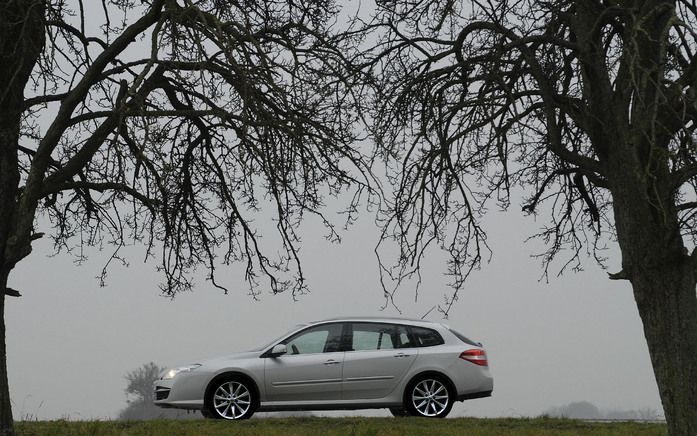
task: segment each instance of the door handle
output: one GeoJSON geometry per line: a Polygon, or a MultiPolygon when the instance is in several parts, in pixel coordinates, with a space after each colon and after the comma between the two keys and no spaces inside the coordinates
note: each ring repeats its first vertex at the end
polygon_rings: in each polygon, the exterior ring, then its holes
{"type": "Polygon", "coordinates": [[[411,355],[403,353],[397,353],[399,354],[395,354],[394,357],[399,358],[408,357],[411,355]]]}
{"type": "Polygon", "coordinates": [[[341,362],[331,359],[324,362],[324,365],[333,365],[338,364],[341,362]]]}

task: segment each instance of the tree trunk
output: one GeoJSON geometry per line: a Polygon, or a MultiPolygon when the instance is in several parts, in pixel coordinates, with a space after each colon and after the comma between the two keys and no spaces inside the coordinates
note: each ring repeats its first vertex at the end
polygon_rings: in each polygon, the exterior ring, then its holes
{"type": "Polygon", "coordinates": [[[9,273],[13,267],[7,258],[6,250],[10,236],[16,207],[16,198],[18,189],[19,177],[17,162],[17,145],[19,133],[19,116],[13,116],[0,117],[0,436],[14,435],[12,414],[7,373],[5,323],[4,325],[5,295],[9,273]],[[15,127],[10,126],[14,121],[15,127]]]}
{"type": "Polygon", "coordinates": [[[622,254],[623,274],[632,284],[637,307],[643,324],[644,332],[670,435],[675,436],[696,436],[697,430],[697,254],[689,255],[682,239],[672,188],[668,183],[667,164],[654,166],[652,175],[647,173],[630,148],[621,158],[614,161],[617,166],[610,171],[618,178],[611,180],[611,187],[617,235],[622,254]]]}
{"type": "Polygon", "coordinates": [[[18,159],[19,139],[24,100],[24,91],[34,67],[43,49],[44,41],[44,18],[45,5],[44,0],[0,0],[0,250],[0,436],[14,435],[7,371],[5,329],[4,318],[5,300],[8,278],[17,261],[29,252],[29,235],[21,235],[23,243],[19,244],[20,252],[13,248],[17,243],[17,235],[13,235],[13,227],[17,212],[17,201],[20,178],[18,159]]]}
{"type": "Polygon", "coordinates": [[[697,436],[697,298],[695,294],[696,279],[694,260],[686,255],[683,260],[653,268],[647,268],[636,272],[632,279],[635,298],[643,324],[646,339],[669,430],[671,436],[697,436]]]}
{"type": "Polygon", "coordinates": [[[17,144],[19,133],[19,116],[6,116],[0,119],[0,436],[14,435],[12,414],[7,372],[6,349],[6,332],[4,320],[5,300],[8,277],[13,266],[7,260],[6,248],[10,237],[15,210],[19,179],[17,163],[17,144]],[[10,125],[14,123],[14,128],[10,125]]]}
{"type": "MultiPolygon", "coordinates": [[[[6,359],[6,330],[4,318],[5,294],[0,292],[0,435],[5,436],[10,436],[14,435],[13,422],[9,389],[6,359]]],[[[4,288],[6,285],[6,276],[0,285],[4,288]]]]}

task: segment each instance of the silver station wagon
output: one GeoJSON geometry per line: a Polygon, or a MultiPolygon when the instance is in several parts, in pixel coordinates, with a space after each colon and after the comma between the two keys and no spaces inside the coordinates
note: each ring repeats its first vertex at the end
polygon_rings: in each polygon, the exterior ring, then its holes
{"type": "Polygon", "coordinates": [[[309,323],[298,327],[258,350],[234,354],[165,371],[155,383],[155,404],[162,407],[200,410],[205,417],[233,420],[250,418],[255,411],[308,410],[341,410],[387,408],[396,416],[446,417],[455,402],[490,396],[493,389],[493,380],[488,367],[487,355],[481,344],[471,340],[440,323],[392,318],[342,318],[309,323]]]}

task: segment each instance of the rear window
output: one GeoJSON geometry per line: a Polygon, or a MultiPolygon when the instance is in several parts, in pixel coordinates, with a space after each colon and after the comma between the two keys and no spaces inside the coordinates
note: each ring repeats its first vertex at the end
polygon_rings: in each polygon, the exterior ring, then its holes
{"type": "Polygon", "coordinates": [[[411,327],[412,335],[418,347],[425,347],[439,345],[444,344],[444,340],[437,331],[426,328],[418,327],[411,327]]]}
{"type": "Polygon", "coordinates": [[[456,331],[451,329],[449,329],[451,333],[452,333],[459,339],[463,342],[470,345],[475,346],[480,346],[480,344],[468,338],[456,331]]]}

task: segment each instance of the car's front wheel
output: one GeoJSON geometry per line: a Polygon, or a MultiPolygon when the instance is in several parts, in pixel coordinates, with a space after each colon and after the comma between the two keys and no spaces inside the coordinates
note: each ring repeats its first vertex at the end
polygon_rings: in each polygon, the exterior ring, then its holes
{"type": "Polygon", "coordinates": [[[250,418],[255,411],[257,400],[255,391],[250,382],[238,379],[223,379],[214,383],[210,390],[210,397],[208,403],[208,410],[212,418],[218,419],[237,420],[250,418]]]}
{"type": "Polygon", "coordinates": [[[408,386],[406,406],[409,413],[415,416],[438,418],[442,418],[448,415],[453,405],[453,396],[444,380],[439,377],[431,376],[427,376],[416,380],[408,386]]]}

